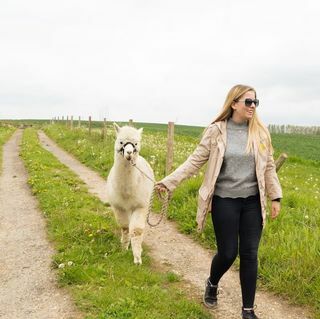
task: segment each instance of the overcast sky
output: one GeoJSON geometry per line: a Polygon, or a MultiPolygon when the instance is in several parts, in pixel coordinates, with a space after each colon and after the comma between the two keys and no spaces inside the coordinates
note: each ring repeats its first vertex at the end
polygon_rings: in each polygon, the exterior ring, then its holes
{"type": "Polygon", "coordinates": [[[0,0],[0,118],[49,118],[69,115],[86,117],[90,115],[95,119],[107,118],[114,121],[125,121],[131,118],[138,122],[161,122],[173,121],[178,124],[207,125],[217,114],[221,108],[228,90],[235,84],[248,84],[256,88],[260,102],[258,112],[264,123],[308,125],[320,125],[320,0],[314,0],[240,0],[131,0],[87,0],[0,0]]]}

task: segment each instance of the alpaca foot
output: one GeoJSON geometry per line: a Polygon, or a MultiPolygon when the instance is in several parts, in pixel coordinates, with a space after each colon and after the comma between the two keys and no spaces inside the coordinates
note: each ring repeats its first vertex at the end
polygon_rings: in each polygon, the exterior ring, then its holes
{"type": "Polygon", "coordinates": [[[142,255],[142,243],[143,239],[142,230],[138,229],[137,231],[137,229],[132,233],[131,240],[131,245],[133,253],[134,259],[134,263],[137,264],[142,264],[141,253],[142,255]]]}
{"type": "Polygon", "coordinates": [[[128,250],[129,249],[130,241],[126,242],[121,242],[122,246],[122,247],[124,250],[128,250]]]}
{"type": "Polygon", "coordinates": [[[141,256],[134,256],[134,264],[139,265],[143,264],[142,263],[142,261],[141,256]]]}

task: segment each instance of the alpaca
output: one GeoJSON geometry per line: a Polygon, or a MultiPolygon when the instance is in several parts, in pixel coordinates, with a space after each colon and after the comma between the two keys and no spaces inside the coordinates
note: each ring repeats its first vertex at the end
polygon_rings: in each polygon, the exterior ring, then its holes
{"type": "Polygon", "coordinates": [[[144,158],[139,155],[141,144],[141,137],[143,128],[138,129],[128,126],[120,127],[114,122],[116,134],[114,162],[107,179],[107,197],[116,219],[121,228],[121,243],[124,248],[128,249],[131,241],[131,244],[135,264],[142,264],[141,254],[144,228],[150,200],[154,185],[154,174],[152,168],[144,158]],[[132,164],[137,166],[136,168],[132,164]]]}

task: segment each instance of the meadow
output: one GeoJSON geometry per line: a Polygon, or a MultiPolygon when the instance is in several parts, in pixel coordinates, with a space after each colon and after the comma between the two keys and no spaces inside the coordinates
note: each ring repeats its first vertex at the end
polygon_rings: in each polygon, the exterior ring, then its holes
{"type": "Polygon", "coordinates": [[[52,265],[58,272],[60,285],[68,289],[76,303],[87,319],[96,318],[102,319],[123,318],[141,319],[145,318],[156,319],[207,319],[212,317],[207,310],[199,304],[199,297],[190,291],[186,291],[177,275],[171,272],[159,271],[161,267],[153,264],[148,256],[148,252],[144,253],[143,265],[139,267],[133,264],[131,251],[122,250],[119,238],[119,232],[112,213],[108,207],[95,197],[89,194],[86,187],[78,177],[57,160],[54,156],[39,145],[36,130],[30,128],[25,130],[23,138],[21,154],[29,171],[29,183],[35,196],[38,198],[41,210],[46,218],[49,237],[55,246],[56,254],[52,265]]]}
{"type": "MultiPolygon", "coordinates": [[[[316,319],[320,319],[320,216],[319,212],[320,150],[320,136],[278,134],[273,136],[273,143],[276,157],[282,152],[286,152],[290,156],[280,171],[279,176],[284,192],[281,215],[274,221],[268,220],[263,235],[259,256],[259,285],[288,298],[291,302],[311,306],[316,319]]],[[[99,128],[94,129],[89,137],[87,128],[70,130],[64,125],[50,125],[45,127],[46,133],[64,148],[85,164],[98,172],[105,178],[113,162],[113,153],[114,133],[112,128],[108,127],[106,139],[102,139],[99,128]]],[[[181,232],[188,234],[206,247],[215,249],[215,239],[209,217],[203,234],[197,234],[195,219],[197,193],[203,177],[203,169],[199,174],[182,183],[175,191],[169,207],[168,218],[176,221],[181,232]]],[[[166,126],[159,129],[159,125],[144,125],[145,129],[141,154],[148,160],[154,169],[157,181],[165,175],[166,140],[166,126]]],[[[198,127],[190,128],[189,134],[185,134],[187,127],[175,127],[174,161],[174,168],[183,162],[193,150],[199,140],[203,129],[198,127]]]]}

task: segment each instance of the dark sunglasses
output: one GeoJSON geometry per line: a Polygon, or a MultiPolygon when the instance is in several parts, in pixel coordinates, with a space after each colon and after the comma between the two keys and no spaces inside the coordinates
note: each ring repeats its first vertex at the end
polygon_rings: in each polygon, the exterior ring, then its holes
{"type": "Polygon", "coordinates": [[[250,107],[251,107],[252,103],[254,103],[256,108],[257,107],[259,106],[259,100],[257,99],[246,98],[245,100],[235,100],[235,102],[244,102],[245,104],[245,106],[250,107]]]}

